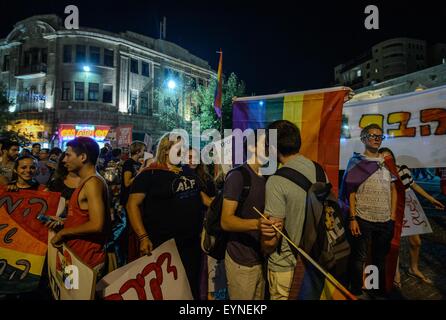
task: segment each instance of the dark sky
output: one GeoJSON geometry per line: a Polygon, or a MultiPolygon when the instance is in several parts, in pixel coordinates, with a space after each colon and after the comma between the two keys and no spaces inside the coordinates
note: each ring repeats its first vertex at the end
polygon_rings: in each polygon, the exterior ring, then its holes
{"type": "Polygon", "coordinates": [[[3,1],[2,6],[8,6],[10,10],[0,10],[0,37],[5,37],[17,21],[36,14],[54,13],[64,17],[64,7],[69,4],[76,4],[80,10],[80,25],[117,32],[129,30],[155,37],[159,35],[159,21],[163,16],[167,16],[167,39],[187,49],[192,53],[208,61],[215,71],[217,67],[218,56],[215,52],[221,47],[224,53],[223,71],[227,74],[234,72],[247,83],[248,94],[272,94],[283,90],[290,91],[319,88],[332,85],[334,67],[365,51],[369,47],[388,38],[404,36],[424,39],[433,42],[446,42],[446,1],[422,1],[415,5],[410,2],[387,1],[383,3],[374,2],[326,1],[315,0],[299,1],[269,0],[265,2],[248,0],[230,1],[219,0],[197,1],[176,1],[170,0],[158,1],[114,0],[104,1],[46,0],[32,1],[12,0],[7,4],[3,1]],[[366,30],[364,26],[366,4],[378,5],[380,30],[366,30]]]}

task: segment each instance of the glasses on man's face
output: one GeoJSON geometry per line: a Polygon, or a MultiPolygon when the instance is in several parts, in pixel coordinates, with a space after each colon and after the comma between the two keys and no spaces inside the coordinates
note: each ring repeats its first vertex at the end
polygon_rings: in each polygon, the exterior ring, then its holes
{"type": "Polygon", "coordinates": [[[385,136],[384,135],[368,134],[366,136],[367,139],[372,140],[384,140],[385,138],[385,136]]]}

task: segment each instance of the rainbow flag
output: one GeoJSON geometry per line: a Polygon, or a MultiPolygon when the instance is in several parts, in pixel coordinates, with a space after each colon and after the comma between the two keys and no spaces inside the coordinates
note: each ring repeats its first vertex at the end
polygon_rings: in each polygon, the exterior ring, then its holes
{"type": "Polygon", "coordinates": [[[357,298],[352,294],[330,274],[324,274],[316,268],[314,262],[311,262],[301,255],[299,255],[294,273],[292,285],[290,290],[289,299],[292,300],[357,300],[357,298]]]}
{"type": "Polygon", "coordinates": [[[48,229],[36,218],[39,213],[54,216],[58,207],[60,194],[52,192],[19,190],[18,192],[7,192],[5,187],[0,187],[0,230],[2,234],[0,241],[0,259],[3,260],[0,264],[0,294],[13,294],[27,292],[37,289],[42,272],[47,250],[48,229]]]}
{"type": "Polygon", "coordinates": [[[220,54],[219,63],[218,67],[217,80],[218,81],[214,97],[214,108],[216,113],[219,118],[221,118],[222,114],[222,52],[221,48],[219,52],[220,54]]]}
{"type": "Polygon", "coordinates": [[[301,153],[308,158],[321,164],[325,170],[336,194],[337,193],[339,162],[341,122],[344,99],[350,89],[345,87],[334,88],[272,95],[238,98],[233,101],[233,129],[238,128],[242,130],[249,128],[255,129],[264,128],[271,122],[282,119],[291,121],[300,128],[302,141],[301,153]]]}

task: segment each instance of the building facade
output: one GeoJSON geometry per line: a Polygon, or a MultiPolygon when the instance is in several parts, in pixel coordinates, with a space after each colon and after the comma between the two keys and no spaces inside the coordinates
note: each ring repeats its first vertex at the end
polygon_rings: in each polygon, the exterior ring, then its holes
{"type": "Polygon", "coordinates": [[[122,126],[133,127],[133,137],[141,138],[146,133],[157,139],[164,131],[158,118],[169,108],[175,108],[174,112],[188,121],[193,102],[189,95],[197,85],[207,85],[216,75],[207,62],[191,54],[186,50],[170,42],[160,39],[155,39],[129,31],[118,34],[90,28],[65,29],[61,18],[55,15],[43,15],[31,17],[17,23],[5,39],[0,40],[0,82],[6,90],[8,99],[12,101],[11,110],[14,120],[8,128],[28,136],[31,141],[51,141],[65,139],[61,135],[62,128],[74,127],[74,133],[99,130],[98,140],[103,140],[104,130],[113,130],[122,126]],[[161,102],[155,97],[156,92],[169,92],[161,102]],[[172,103],[170,96],[177,97],[176,103],[172,103]]]}
{"type": "Polygon", "coordinates": [[[384,81],[440,64],[446,63],[446,44],[439,43],[428,46],[427,41],[408,38],[394,38],[379,43],[360,56],[346,63],[336,66],[334,70],[336,84],[348,86],[354,89],[365,87],[384,81]]]}
{"type": "Polygon", "coordinates": [[[351,101],[361,101],[381,98],[382,97],[395,95],[432,88],[446,85],[446,63],[445,63],[408,74],[355,90],[354,95],[351,101]]]}

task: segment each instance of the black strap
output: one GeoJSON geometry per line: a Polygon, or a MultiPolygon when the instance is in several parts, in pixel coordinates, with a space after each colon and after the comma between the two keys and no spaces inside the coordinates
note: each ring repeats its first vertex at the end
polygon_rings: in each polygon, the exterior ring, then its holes
{"type": "Polygon", "coordinates": [[[321,165],[314,161],[313,162],[315,166],[316,172],[316,181],[318,182],[322,182],[326,183],[326,178],[325,173],[321,165]]]}
{"type": "MultiPolygon", "coordinates": [[[[288,167],[283,167],[276,171],[275,175],[283,177],[291,181],[296,184],[303,189],[307,194],[313,183],[311,181],[298,171],[288,167]]],[[[326,182],[326,178],[325,173],[322,167],[318,163],[313,161],[315,167],[316,175],[316,182],[326,182]]],[[[283,238],[280,238],[279,243],[277,249],[277,253],[280,255],[283,238]]],[[[290,248],[294,256],[297,258],[298,254],[297,250],[292,246],[290,244],[290,248]]],[[[289,237],[288,233],[285,227],[283,227],[283,233],[288,237],[289,237]]],[[[305,218],[304,225],[305,226],[306,219],[305,218]]]]}
{"type": "Polygon", "coordinates": [[[249,172],[248,169],[243,166],[240,166],[236,168],[241,172],[243,179],[243,187],[242,192],[239,198],[239,204],[243,204],[244,200],[245,201],[249,194],[251,185],[251,177],[249,172]]]}
{"type": "MultiPolygon", "coordinates": [[[[291,168],[287,167],[283,167],[276,171],[276,175],[283,177],[293,182],[303,189],[307,193],[313,183],[309,179],[299,172],[291,168]]],[[[326,182],[325,174],[323,169],[318,163],[313,161],[315,166],[316,174],[316,182],[326,182]]]]}
{"type": "Polygon", "coordinates": [[[232,171],[238,170],[242,175],[243,181],[243,188],[238,200],[238,203],[235,215],[238,215],[238,212],[242,209],[244,201],[246,200],[249,194],[251,186],[251,178],[249,170],[245,166],[241,165],[240,166],[233,168],[228,174],[232,171]]]}

